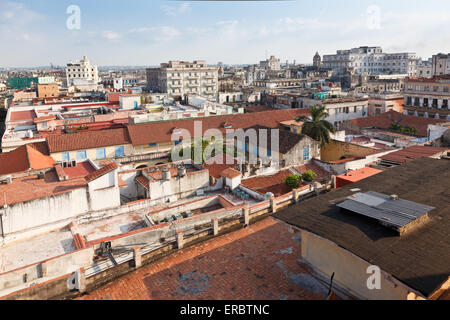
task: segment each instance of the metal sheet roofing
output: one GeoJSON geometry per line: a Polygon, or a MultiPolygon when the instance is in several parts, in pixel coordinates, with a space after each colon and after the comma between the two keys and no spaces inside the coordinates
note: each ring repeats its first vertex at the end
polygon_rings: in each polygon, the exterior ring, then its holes
{"type": "Polygon", "coordinates": [[[370,191],[366,193],[358,193],[350,196],[343,202],[337,205],[338,207],[378,220],[397,227],[402,227],[412,222],[435,208],[410,201],[402,199],[393,200],[391,197],[380,193],[370,191]]]}

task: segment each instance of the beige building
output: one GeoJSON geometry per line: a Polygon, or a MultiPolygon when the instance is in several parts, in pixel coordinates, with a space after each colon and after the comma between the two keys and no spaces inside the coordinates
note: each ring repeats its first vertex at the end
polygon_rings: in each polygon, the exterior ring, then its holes
{"type": "Polygon", "coordinates": [[[170,61],[167,63],[162,63],[160,68],[147,68],[147,85],[148,89],[154,92],[168,93],[170,96],[183,98],[188,94],[196,94],[207,98],[211,100],[217,101],[218,97],[218,67],[208,67],[205,61],[195,61],[191,62],[177,61],[170,61]]]}
{"type": "Polygon", "coordinates": [[[90,62],[86,56],[84,56],[83,59],[78,62],[71,62],[67,64],[66,68],[67,86],[78,85],[85,85],[89,84],[94,85],[98,84],[99,80],[97,66],[90,65],[90,62]]]}
{"type": "Polygon", "coordinates": [[[59,95],[59,89],[57,84],[39,84],[38,87],[38,97],[41,98],[54,97],[58,97],[59,95]]]}
{"type": "Polygon", "coordinates": [[[404,108],[408,114],[417,116],[448,120],[450,119],[450,106],[449,102],[450,98],[450,76],[440,76],[432,79],[422,78],[412,78],[408,79],[405,86],[404,103],[404,108]]]}

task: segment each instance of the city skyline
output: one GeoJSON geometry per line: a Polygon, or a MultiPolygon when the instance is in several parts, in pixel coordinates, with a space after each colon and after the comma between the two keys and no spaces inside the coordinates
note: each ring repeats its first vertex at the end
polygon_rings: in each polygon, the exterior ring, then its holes
{"type": "Polygon", "coordinates": [[[221,61],[227,64],[253,64],[273,54],[283,62],[311,63],[316,50],[322,55],[334,53],[338,50],[362,46],[381,46],[385,52],[415,52],[419,57],[426,59],[439,52],[450,52],[450,35],[440,32],[450,20],[447,10],[433,10],[437,7],[444,9],[450,5],[447,1],[434,0],[427,3],[400,1],[393,3],[386,1],[348,1],[346,5],[332,1],[309,3],[298,1],[275,2],[269,1],[226,2],[200,1],[135,1],[133,7],[118,1],[60,1],[50,0],[39,4],[29,1],[7,1],[0,4],[0,39],[9,49],[2,52],[1,67],[62,65],[86,54],[94,64],[101,66],[148,66],[171,60],[206,60],[209,65],[221,61]],[[81,12],[79,29],[68,30],[67,21],[72,15],[66,11],[72,5],[78,6],[81,12]],[[416,36],[406,38],[407,32],[416,36]]]}

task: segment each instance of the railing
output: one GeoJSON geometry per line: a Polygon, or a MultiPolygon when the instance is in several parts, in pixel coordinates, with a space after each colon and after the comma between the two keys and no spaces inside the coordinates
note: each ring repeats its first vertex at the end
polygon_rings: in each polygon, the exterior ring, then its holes
{"type": "Polygon", "coordinates": [[[164,152],[158,152],[149,154],[137,155],[129,156],[115,159],[115,161],[122,164],[125,163],[136,162],[140,161],[153,160],[161,158],[165,158],[169,156],[170,152],[166,151],[164,152]]]}

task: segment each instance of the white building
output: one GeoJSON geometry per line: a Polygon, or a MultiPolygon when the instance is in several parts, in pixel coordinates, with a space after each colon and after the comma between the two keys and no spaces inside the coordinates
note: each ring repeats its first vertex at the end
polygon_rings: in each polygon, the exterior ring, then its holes
{"type": "Polygon", "coordinates": [[[381,47],[360,47],[347,50],[338,50],[336,54],[328,55],[324,55],[323,60],[323,66],[329,68],[336,69],[340,72],[350,68],[354,69],[357,74],[368,73],[372,75],[387,73],[391,73],[406,74],[410,76],[415,76],[418,60],[415,53],[384,53],[381,47]]]}
{"type": "Polygon", "coordinates": [[[194,94],[202,96],[212,100],[217,101],[218,97],[218,67],[208,67],[205,61],[195,61],[191,62],[175,61],[170,61],[167,63],[162,63],[160,68],[147,68],[147,85],[148,89],[154,92],[167,93],[171,96],[184,98],[185,94],[194,94]]]}
{"type": "Polygon", "coordinates": [[[89,60],[88,60],[87,56],[84,56],[83,59],[78,62],[69,62],[66,67],[66,71],[67,85],[68,87],[72,86],[76,84],[83,85],[95,85],[99,83],[98,71],[97,66],[91,65],[89,60]]]}
{"type": "Polygon", "coordinates": [[[276,59],[275,56],[271,56],[269,59],[260,62],[260,67],[266,70],[278,71],[281,70],[280,61],[280,59],[276,59]]]}

